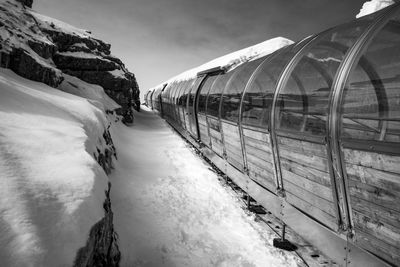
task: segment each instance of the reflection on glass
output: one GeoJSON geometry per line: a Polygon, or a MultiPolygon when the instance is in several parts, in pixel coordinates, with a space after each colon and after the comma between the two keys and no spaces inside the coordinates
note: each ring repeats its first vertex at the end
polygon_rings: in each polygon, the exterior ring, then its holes
{"type": "Polygon", "coordinates": [[[181,95],[178,101],[178,105],[186,109],[187,100],[189,92],[191,89],[193,85],[194,79],[189,79],[191,80],[188,80],[184,90],[181,95]]]}
{"type": "Polygon", "coordinates": [[[298,48],[293,46],[290,46],[275,53],[262,64],[255,75],[255,76],[246,90],[243,98],[242,109],[242,124],[260,127],[266,129],[268,128],[270,111],[277,82],[280,75],[287,63],[291,59],[298,48]]]}
{"type": "Polygon", "coordinates": [[[333,80],[347,50],[352,46],[368,25],[371,19],[367,17],[366,19],[340,26],[322,34],[309,44],[291,73],[287,83],[283,87],[278,97],[276,123],[278,130],[292,131],[297,133],[301,132],[308,135],[322,136],[326,135],[326,122],[328,114],[328,104],[333,80]]]}
{"type": "Polygon", "coordinates": [[[209,115],[216,117],[219,117],[219,109],[221,97],[221,95],[230,77],[232,76],[233,72],[229,72],[229,73],[219,75],[209,92],[207,100],[207,109],[206,113],[209,115]]]}
{"type": "Polygon", "coordinates": [[[374,38],[362,55],[356,66],[351,72],[345,88],[343,105],[342,110],[342,137],[347,138],[393,142],[400,142],[400,24],[399,17],[395,17],[389,21],[386,25],[374,38]]]}
{"type": "Polygon", "coordinates": [[[238,122],[239,116],[240,107],[241,99],[243,92],[248,81],[256,68],[264,61],[266,57],[261,58],[247,63],[240,66],[234,70],[222,96],[221,113],[221,118],[227,120],[234,122],[238,122]]]}
{"type": "Polygon", "coordinates": [[[198,112],[201,113],[205,113],[206,107],[206,102],[208,93],[214,82],[218,76],[217,75],[213,75],[206,78],[205,82],[204,82],[200,92],[199,94],[198,105],[198,112]]]}

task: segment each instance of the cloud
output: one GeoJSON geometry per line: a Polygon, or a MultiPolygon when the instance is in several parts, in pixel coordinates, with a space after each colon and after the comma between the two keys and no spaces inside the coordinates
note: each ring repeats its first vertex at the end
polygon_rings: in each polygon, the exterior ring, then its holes
{"type": "Polygon", "coordinates": [[[394,3],[394,1],[390,0],[372,0],[364,3],[360,11],[356,16],[356,18],[362,17],[375,12],[384,8],[394,3]]]}

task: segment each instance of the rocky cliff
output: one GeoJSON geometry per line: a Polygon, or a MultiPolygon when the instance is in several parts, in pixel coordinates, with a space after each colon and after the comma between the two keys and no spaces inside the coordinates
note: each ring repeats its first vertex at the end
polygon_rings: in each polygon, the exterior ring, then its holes
{"type": "Polygon", "coordinates": [[[72,26],[52,18],[41,15],[31,10],[32,1],[26,0],[15,1],[11,0],[0,3],[0,66],[11,69],[18,74],[29,79],[42,82],[58,89],[66,75],[74,76],[88,83],[99,85],[104,88],[105,93],[118,103],[121,107],[118,112],[123,118],[124,122],[129,123],[133,121],[132,108],[140,109],[139,90],[134,74],[128,71],[121,60],[111,55],[110,50],[110,45],[92,36],[90,32],[72,26]]]}
{"type": "MultiPolygon", "coordinates": [[[[132,108],[139,109],[139,89],[134,74],[128,71],[121,60],[110,54],[110,45],[92,36],[90,32],[76,28],[60,21],[38,14],[31,9],[32,0],[0,0],[0,67],[11,69],[15,73],[27,79],[44,83],[57,89],[83,97],[87,97],[94,106],[101,106],[101,110],[110,115],[109,120],[115,120],[114,111],[123,116],[123,122],[128,123],[133,121],[132,108]],[[112,101],[108,97],[114,100],[119,106],[112,101]],[[104,91],[108,96],[104,96],[104,91]]],[[[70,262],[75,266],[118,266],[121,257],[117,243],[117,235],[114,230],[113,223],[113,214],[111,206],[110,193],[111,183],[105,193],[103,207],[105,216],[93,226],[88,234],[86,245],[77,249],[74,262],[70,262]]],[[[117,157],[109,130],[110,124],[104,126],[104,132],[95,137],[91,137],[94,149],[88,150],[107,175],[113,168],[113,159],[117,157]]]]}

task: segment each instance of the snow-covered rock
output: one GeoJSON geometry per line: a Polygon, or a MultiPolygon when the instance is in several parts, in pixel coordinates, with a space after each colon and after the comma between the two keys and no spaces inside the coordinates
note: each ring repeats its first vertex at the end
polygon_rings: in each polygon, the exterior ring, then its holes
{"type": "Polygon", "coordinates": [[[360,11],[356,16],[356,18],[362,17],[375,12],[384,8],[394,3],[394,1],[392,0],[372,0],[365,2],[360,10],[360,11]]]}
{"type": "Polygon", "coordinates": [[[9,68],[18,74],[29,79],[42,82],[53,87],[58,87],[65,77],[65,73],[76,77],[87,82],[102,86],[108,95],[121,105],[120,114],[124,115],[127,122],[132,121],[131,110],[133,106],[139,107],[139,89],[134,74],[127,70],[121,60],[111,55],[110,45],[92,36],[89,31],[77,28],[61,21],[39,14],[30,9],[25,7],[18,0],[0,0],[0,67],[9,68]],[[117,77],[108,73],[115,70],[122,71],[124,75],[117,77]],[[98,75],[101,79],[92,79],[98,75]]]}
{"type": "Polygon", "coordinates": [[[111,121],[118,119],[113,111],[122,108],[126,113],[131,106],[135,92],[139,93],[134,75],[126,70],[121,60],[110,55],[110,45],[92,37],[90,33],[54,19],[37,14],[29,8],[29,1],[0,0],[0,188],[0,266],[117,266],[120,258],[113,223],[110,195],[110,183],[107,176],[113,168],[113,158],[117,157],[110,131],[111,121]],[[103,78],[90,83],[83,81],[86,76],[85,71],[103,78]],[[116,71],[124,74],[115,78],[116,71]]]}
{"type": "MultiPolygon", "coordinates": [[[[104,108],[107,104],[98,99],[96,106],[84,98],[57,90],[41,83],[25,79],[6,69],[0,67],[0,211],[1,215],[0,226],[0,257],[2,266],[71,266],[74,260],[82,262],[86,258],[90,258],[90,254],[84,252],[86,247],[95,248],[90,244],[96,240],[87,237],[96,231],[97,241],[103,246],[107,245],[106,255],[111,251],[118,255],[113,239],[108,243],[103,241],[115,238],[112,226],[112,213],[109,207],[109,191],[109,183],[104,166],[98,164],[100,158],[105,158],[106,151],[113,152],[113,146],[105,136],[109,135],[107,128],[109,123],[106,117],[104,108]],[[80,254],[76,256],[81,247],[80,254]]],[[[88,87],[71,77],[70,81],[76,82],[81,88],[88,87]]],[[[97,252],[101,257],[101,245],[97,252]]],[[[87,93],[94,98],[94,93],[87,93]]]]}
{"type": "Polygon", "coordinates": [[[22,4],[16,1],[10,1],[0,0],[0,66],[11,69],[15,72],[24,77],[33,80],[43,82],[55,88],[62,80],[62,76],[61,71],[57,69],[51,59],[52,54],[54,54],[57,49],[55,45],[39,28],[34,17],[24,8],[22,4]]]}

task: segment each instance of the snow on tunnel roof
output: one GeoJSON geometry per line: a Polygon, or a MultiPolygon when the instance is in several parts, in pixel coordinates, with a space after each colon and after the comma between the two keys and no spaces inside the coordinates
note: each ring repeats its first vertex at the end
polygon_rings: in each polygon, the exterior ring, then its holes
{"type": "Polygon", "coordinates": [[[212,60],[206,63],[199,66],[186,71],[178,75],[173,77],[166,81],[150,89],[151,91],[163,86],[166,83],[177,82],[191,79],[196,77],[199,72],[210,69],[219,67],[231,70],[242,64],[262,57],[272,53],[277,50],[293,43],[293,41],[283,37],[275,37],[277,38],[270,39],[260,43],[228,54],[212,60]]]}

